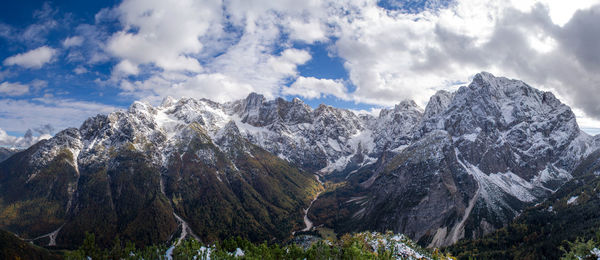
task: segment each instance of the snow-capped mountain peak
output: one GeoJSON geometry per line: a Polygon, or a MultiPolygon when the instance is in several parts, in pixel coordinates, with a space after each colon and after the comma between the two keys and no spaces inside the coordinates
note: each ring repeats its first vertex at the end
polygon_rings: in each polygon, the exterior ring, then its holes
{"type": "MultiPolygon", "coordinates": [[[[359,192],[371,195],[359,200],[351,219],[363,224],[421,236],[432,236],[432,245],[445,245],[465,236],[465,227],[471,225],[472,236],[483,234],[506,223],[527,205],[543,199],[572,177],[570,173],[582,158],[598,147],[598,140],[581,132],[572,111],[551,93],[538,90],[521,81],[499,77],[483,72],[475,76],[472,83],[453,92],[438,91],[423,110],[414,101],[406,100],[391,108],[383,108],[378,115],[358,115],[350,110],[321,105],[314,109],[297,98],[290,101],[280,98],[269,100],[254,92],[244,99],[222,104],[205,99],[167,97],[157,107],[145,102],[135,102],[126,110],[89,118],[77,129],[67,129],[31,148],[32,154],[29,163],[34,169],[26,180],[36,182],[45,165],[59,157],[74,168],[74,176],[79,176],[79,168],[115,171],[122,168],[120,157],[131,153],[143,155],[143,160],[163,174],[183,175],[182,162],[197,163],[213,172],[220,183],[227,182],[226,174],[240,171],[234,160],[256,160],[256,148],[278,157],[299,168],[329,178],[359,176],[370,173],[358,185],[359,192]],[[409,212],[421,212],[440,217],[422,223],[409,212]],[[383,214],[375,210],[382,207],[397,209],[383,214]],[[398,201],[411,201],[400,205],[386,205],[398,201]]],[[[72,187],[68,193],[69,200],[75,197],[72,187]]]]}

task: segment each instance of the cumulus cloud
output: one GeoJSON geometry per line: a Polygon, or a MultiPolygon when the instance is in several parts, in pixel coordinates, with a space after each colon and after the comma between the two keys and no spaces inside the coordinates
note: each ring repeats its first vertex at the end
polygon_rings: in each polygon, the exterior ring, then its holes
{"type": "Polygon", "coordinates": [[[136,75],[140,72],[139,71],[138,65],[134,64],[128,60],[123,60],[117,64],[113,69],[113,73],[115,76],[119,76],[124,75],[124,76],[131,75],[136,75]]]}
{"type": "MultiPolygon", "coordinates": [[[[106,114],[117,110],[118,108],[113,106],[92,102],[88,102],[69,99],[64,99],[49,97],[44,97],[40,98],[35,98],[28,100],[19,100],[7,98],[0,100],[0,107],[3,107],[0,111],[0,127],[6,131],[17,132],[23,133],[29,129],[34,128],[32,124],[34,121],[36,125],[43,125],[50,124],[52,128],[63,129],[69,127],[79,127],[84,120],[91,116],[99,114],[106,114]]],[[[44,132],[40,127],[38,133],[44,132]]],[[[46,128],[47,133],[53,132],[46,128]]]]}
{"type": "Polygon", "coordinates": [[[34,90],[39,90],[48,86],[48,82],[44,80],[34,79],[36,80],[32,80],[29,84],[34,90]]]}
{"type": "Polygon", "coordinates": [[[600,119],[599,91],[600,77],[597,73],[600,59],[596,46],[600,45],[600,33],[596,24],[600,23],[600,10],[588,1],[569,3],[569,7],[562,11],[556,1],[509,1],[489,2],[460,0],[443,8],[427,9],[414,13],[401,10],[386,10],[371,2],[356,1],[345,3],[330,20],[336,27],[334,47],[337,55],[343,59],[351,82],[357,89],[349,95],[358,102],[389,106],[405,98],[412,98],[422,105],[426,103],[429,96],[439,89],[448,89],[457,82],[467,82],[470,76],[485,69],[496,74],[524,80],[535,87],[553,91],[561,96],[567,104],[582,109],[582,113],[600,119]]]}
{"type": "Polygon", "coordinates": [[[176,4],[159,1],[153,2],[132,0],[123,2],[116,10],[119,15],[119,19],[124,29],[111,35],[107,45],[107,51],[120,60],[112,69],[112,80],[118,81],[125,94],[148,100],[161,100],[163,95],[181,95],[205,97],[221,101],[244,97],[250,92],[260,92],[271,98],[279,94],[281,86],[298,77],[298,67],[312,58],[308,50],[295,48],[281,40],[288,33],[291,41],[306,37],[305,42],[313,42],[326,39],[324,31],[314,32],[315,27],[320,31],[322,23],[314,18],[306,19],[307,7],[316,8],[318,3],[300,4],[295,1],[276,2],[268,1],[229,1],[224,7],[220,1],[181,1],[176,4]],[[140,78],[132,79],[127,76],[145,75],[140,78]],[[292,27],[282,28],[283,23],[292,27]]]}
{"type": "Polygon", "coordinates": [[[158,101],[163,95],[178,95],[201,96],[215,99],[238,98],[252,91],[272,97],[282,94],[295,94],[310,98],[327,95],[374,105],[390,106],[403,99],[413,99],[422,106],[438,89],[451,89],[459,82],[468,82],[471,75],[484,70],[500,75],[521,79],[538,88],[555,91],[569,105],[579,108],[589,116],[600,118],[599,92],[600,76],[596,72],[600,66],[598,26],[600,15],[596,1],[569,2],[550,0],[491,1],[458,0],[449,4],[442,1],[427,1],[423,6],[411,0],[399,6],[387,0],[392,9],[381,8],[380,2],[370,0],[340,1],[241,1],[154,1],[126,0],[116,8],[103,11],[102,17],[117,17],[123,29],[109,36],[104,50],[118,60],[112,70],[113,80],[118,81],[125,95],[158,101]],[[349,92],[339,80],[310,77],[298,74],[298,68],[312,58],[307,50],[298,48],[296,43],[313,44],[317,42],[325,43],[333,56],[340,57],[348,74],[347,83],[354,86],[349,92]],[[218,94],[214,86],[223,86],[218,94]]]}
{"type": "Polygon", "coordinates": [[[88,72],[88,71],[85,67],[81,66],[77,66],[73,71],[74,73],[78,75],[83,74],[88,72]]]}
{"type": "Polygon", "coordinates": [[[131,95],[139,99],[143,99],[152,103],[157,103],[161,101],[163,97],[170,96],[182,96],[198,98],[208,98],[212,100],[222,102],[245,97],[245,96],[254,89],[247,83],[238,81],[225,75],[217,73],[211,74],[199,74],[192,77],[175,73],[161,73],[142,81],[121,81],[121,88],[126,95],[131,95]]]}
{"type": "Polygon", "coordinates": [[[54,128],[51,124],[47,124],[39,126],[33,129],[28,129],[22,137],[18,136],[13,136],[8,134],[0,127],[0,146],[7,147],[19,148],[24,149],[42,140],[51,138],[54,133],[54,128]]]}
{"type": "Polygon", "coordinates": [[[28,130],[23,137],[8,135],[4,130],[0,128],[0,146],[5,147],[17,148],[21,149],[25,149],[38,142],[42,140],[48,139],[52,137],[51,135],[47,134],[43,134],[38,136],[34,136],[32,130],[28,130]]]}
{"type": "Polygon", "coordinates": [[[307,20],[299,19],[289,19],[286,25],[290,35],[290,38],[296,40],[311,44],[320,41],[328,41],[327,34],[325,25],[320,20],[313,18],[307,20]]]}
{"type": "MultiPolygon", "coordinates": [[[[270,98],[282,95],[295,95],[310,99],[332,96],[345,100],[381,106],[391,106],[404,99],[413,99],[423,107],[432,94],[441,89],[452,90],[459,84],[466,84],[475,73],[485,70],[495,74],[523,80],[535,87],[553,91],[566,103],[575,108],[579,121],[584,127],[593,128],[600,118],[600,76],[597,72],[600,68],[600,26],[600,8],[598,0],[565,1],[559,0],[520,0],[498,1],[462,0],[450,1],[426,0],[391,1],[359,0],[346,1],[246,0],[189,0],[175,1],[153,0],[124,0],[117,6],[103,9],[96,14],[93,24],[81,24],[75,27],[70,37],[62,40],[62,50],[75,75],[96,76],[101,87],[118,86],[121,97],[159,102],[164,96],[187,96],[224,101],[243,98],[250,92],[259,92],[270,98]],[[312,59],[311,48],[315,43],[325,47],[331,56],[341,61],[347,75],[324,78],[301,73],[301,67],[312,59]],[[103,75],[105,67],[95,71],[97,65],[110,66],[109,75],[103,75]]],[[[8,67],[0,72],[0,108],[0,126],[8,131],[26,131],[32,122],[48,122],[60,128],[77,125],[90,114],[116,108],[95,103],[47,97],[22,101],[6,98],[34,93],[48,83],[40,81],[14,82],[12,68],[8,67]]],[[[0,37],[22,43],[26,47],[46,45],[48,32],[62,24],[55,18],[58,13],[47,4],[35,14],[36,24],[20,29],[0,23],[0,37]]],[[[40,68],[56,59],[57,51],[47,45],[4,59],[4,66],[16,65],[28,68],[40,68]]],[[[315,64],[326,70],[328,64],[315,64]]]]}
{"type": "Polygon", "coordinates": [[[84,38],[80,36],[75,36],[66,38],[62,41],[62,45],[66,48],[74,47],[82,45],[84,38]]]}
{"type": "Polygon", "coordinates": [[[321,98],[330,95],[338,97],[346,100],[350,99],[346,88],[341,80],[321,79],[316,78],[312,77],[307,77],[299,76],[296,80],[290,87],[283,89],[282,94],[287,95],[294,95],[310,99],[321,98]]]}
{"type": "Polygon", "coordinates": [[[20,96],[29,93],[29,87],[30,86],[19,83],[3,82],[0,85],[0,95],[9,96],[20,96]]]}
{"type": "Polygon", "coordinates": [[[20,96],[28,94],[32,91],[36,91],[41,89],[47,86],[47,81],[41,80],[36,79],[27,84],[23,84],[18,82],[4,82],[0,83],[0,96],[20,96]]]}
{"type": "Polygon", "coordinates": [[[57,51],[49,46],[43,46],[24,53],[19,54],[6,58],[3,63],[6,66],[16,65],[27,68],[34,68],[38,69],[47,63],[51,62],[57,51]]]}
{"type": "Polygon", "coordinates": [[[121,23],[124,29],[112,35],[107,44],[107,48],[110,53],[126,61],[129,67],[136,67],[141,64],[151,64],[168,71],[183,71],[200,72],[203,68],[195,57],[203,48],[201,37],[220,34],[222,26],[220,22],[222,10],[219,1],[197,1],[187,0],[183,1],[139,0],[130,0],[122,2],[117,9],[121,23]]]}

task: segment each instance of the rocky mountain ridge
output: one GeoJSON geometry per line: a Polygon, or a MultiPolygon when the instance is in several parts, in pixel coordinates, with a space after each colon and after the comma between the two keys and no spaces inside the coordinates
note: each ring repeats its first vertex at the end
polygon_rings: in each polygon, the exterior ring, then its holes
{"type": "Polygon", "coordinates": [[[188,99],[170,106],[167,99],[164,107],[156,108],[137,101],[127,110],[89,118],[78,128],[69,128],[58,133],[51,139],[42,141],[2,162],[0,166],[0,226],[43,245],[72,246],[82,242],[84,231],[95,232],[102,243],[109,243],[116,233],[141,245],[145,245],[193,236],[212,241],[235,235],[241,235],[257,241],[286,238],[302,224],[302,213],[321,186],[312,173],[301,171],[243,138],[234,124],[219,120],[220,115],[212,110],[216,103],[188,99]]]}
{"type": "Polygon", "coordinates": [[[405,101],[374,116],[322,105],[314,109],[297,99],[287,101],[283,99],[267,100],[264,96],[252,93],[245,99],[221,104],[206,99],[166,98],[158,107],[142,102],[135,102],[126,110],[89,118],[78,128],[69,128],[0,163],[0,211],[5,216],[0,225],[25,237],[42,237],[49,244],[71,244],[82,239],[82,230],[104,229],[137,239],[142,244],[171,239],[177,235],[196,235],[204,239],[217,239],[236,230],[243,229],[238,234],[258,239],[282,239],[301,227],[303,211],[321,187],[312,174],[316,173],[334,181],[344,181],[346,185],[322,195],[308,213],[316,225],[329,225],[340,231],[372,230],[402,232],[429,246],[449,245],[462,238],[480,237],[505,224],[527,206],[541,201],[571,178],[571,173],[581,158],[593,152],[598,142],[580,130],[571,109],[548,92],[539,91],[520,81],[498,77],[484,72],[476,75],[471,84],[453,92],[441,91],[432,96],[426,108],[422,109],[412,101],[405,101]],[[26,223],[17,220],[23,216],[31,216],[26,223]],[[338,212],[334,214],[319,214],[326,211],[338,212]]]}
{"type": "Polygon", "coordinates": [[[581,131],[577,125],[573,112],[550,93],[537,90],[520,81],[497,77],[487,73],[476,74],[470,86],[462,87],[454,93],[439,92],[431,98],[423,116],[409,134],[412,138],[411,142],[381,157],[376,165],[357,170],[357,174],[351,176],[346,187],[322,196],[321,203],[315,203],[312,217],[343,232],[349,227],[360,230],[391,230],[404,233],[426,245],[441,246],[454,243],[460,239],[480,237],[504,225],[516,216],[526,207],[543,200],[571,178],[571,173],[583,157],[596,150],[593,138],[581,131]],[[328,208],[337,208],[333,205],[346,205],[330,215],[325,213],[328,208]]]}

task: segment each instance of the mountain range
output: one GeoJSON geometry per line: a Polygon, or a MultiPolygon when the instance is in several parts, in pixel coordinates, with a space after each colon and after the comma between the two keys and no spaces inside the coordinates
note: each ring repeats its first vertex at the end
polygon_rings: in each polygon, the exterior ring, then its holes
{"type": "Polygon", "coordinates": [[[19,150],[15,148],[10,148],[0,147],[0,162],[3,161],[11,156],[16,153],[20,151],[19,150]]]}
{"type": "Polygon", "coordinates": [[[95,233],[100,243],[109,243],[116,234],[142,245],[177,240],[190,235],[204,241],[220,240],[236,234],[254,241],[277,241],[289,239],[306,225],[308,219],[316,226],[333,228],[337,233],[371,230],[403,233],[427,246],[434,247],[451,245],[464,238],[481,238],[505,226],[531,206],[544,202],[575,177],[574,173],[599,148],[600,140],[579,130],[573,111],[549,92],[540,91],[522,82],[482,72],[474,76],[473,81],[454,92],[438,91],[423,110],[414,101],[403,101],[374,115],[321,105],[313,109],[298,98],[289,101],[279,98],[270,101],[256,92],[241,100],[221,104],[207,99],[167,98],[158,106],[136,101],[126,110],[89,118],[78,128],[66,129],[0,162],[0,227],[39,244],[71,247],[80,244],[86,231],[95,233]]]}

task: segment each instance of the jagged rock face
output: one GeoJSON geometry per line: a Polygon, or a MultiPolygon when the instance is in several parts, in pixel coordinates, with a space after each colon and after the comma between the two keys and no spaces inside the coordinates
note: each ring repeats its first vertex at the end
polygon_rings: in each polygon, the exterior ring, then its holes
{"type": "MultiPolygon", "coordinates": [[[[373,190],[366,206],[351,217],[365,227],[373,227],[378,230],[398,230],[412,237],[421,238],[427,233],[440,227],[464,226],[464,220],[456,217],[462,212],[469,211],[473,208],[475,194],[478,188],[477,183],[457,161],[451,138],[446,131],[433,131],[408,147],[384,165],[378,174],[371,177],[376,180],[366,188],[373,190]]],[[[442,231],[451,237],[459,237],[460,227],[442,231]]]]}
{"type": "Polygon", "coordinates": [[[449,92],[444,90],[440,90],[433,95],[430,99],[425,109],[423,117],[426,119],[430,119],[433,118],[446,110],[452,101],[454,94],[453,92],[449,92]]]}
{"type": "Polygon", "coordinates": [[[443,129],[448,131],[450,135],[459,139],[458,147],[465,160],[473,165],[477,165],[486,174],[510,171],[529,181],[550,163],[554,163],[565,155],[560,153],[581,134],[574,115],[568,106],[561,103],[550,92],[542,92],[532,88],[520,81],[503,78],[497,78],[487,73],[479,73],[468,87],[463,87],[457,91],[450,106],[438,116],[443,123],[443,129]]]}
{"type": "Polygon", "coordinates": [[[417,135],[429,132],[435,129],[443,129],[443,121],[439,120],[439,114],[445,112],[454,97],[454,93],[448,92],[449,91],[440,90],[435,94],[431,97],[425,109],[422,119],[420,123],[420,129],[415,130],[417,135]]]}
{"type": "MultiPolygon", "coordinates": [[[[440,246],[451,244],[462,238],[480,237],[505,224],[527,206],[544,199],[572,177],[570,173],[581,157],[590,152],[590,137],[580,131],[570,108],[563,104],[550,93],[537,90],[520,81],[497,77],[487,73],[479,73],[468,87],[461,87],[456,93],[439,92],[431,98],[419,123],[406,135],[412,138],[406,145],[395,149],[397,155],[377,169],[371,169],[371,175],[364,173],[356,176],[354,193],[361,194],[360,200],[338,192],[338,203],[345,204],[350,211],[345,218],[340,218],[335,226],[352,226],[358,229],[392,230],[408,234],[425,245],[440,246]]],[[[332,221],[324,218],[320,223],[327,223],[332,221]]],[[[314,211],[320,212],[317,202],[314,211]]]]}
{"type": "Polygon", "coordinates": [[[306,169],[316,171],[330,172],[336,169],[342,170],[351,156],[360,152],[358,146],[362,144],[361,148],[370,144],[360,142],[358,138],[363,135],[370,139],[369,131],[365,128],[365,123],[355,114],[347,110],[339,109],[323,105],[314,110],[298,99],[289,102],[279,98],[271,101],[266,101],[262,95],[250,94],[246,99],[225,105],[233,118],[239,118],[238,122],[244,136],[254,143],[274,154],[306,169]]]}
{"type": "Polygon", "coordinates": [[[415,126],[418,126],[423,114],[422,109],[416,105],[415,101],[403,101],[392,109],[382,109],[372,128],[374,132],[374,141],[376,145],[375,151],[381,152],[387,149],[391,150],[411,143],[413,138],[413,134],[415,126]]]}
{"type": "Polygon", "coordinates": [[[320,186],[311,173],[304,172],[251,143],[241,135],[234,121],[225,122],[231,117],[217,111],[223,111],[220,104],[204,100],[184,99],[177,101],[168,98],[162,107],[154,107],[137,101],[126,111],[117,111],[106,116],[100,115],[86,120],[79,129],[70,128],[17,154],[0,164],[0,226],[41,244],[72,246],[80,244],[86,231],[95,233],[99,243],[110,243],[118,233],[121,238],[134,241],[140,246],[164,242],[172,239],[180,227],[189,228],[188,233],[203,240],[212,241],[235,235],[240,235],[256,241],[286,238],[302,224],[302,209],[306,207],[320,186]]]}
{"type": "Polygon", "coordinates": [[[409,143],[412,137],[413,128],[417,125],[423,114],[422,110],[412,101],[404,101],[392,109],[383,109],[377,117],[369,115],[358,115],[348,110],[321,105],[314,110],[298,99],[287,101],[280,98],[275,100],[268,101],[261,95],[252,93],[246,99],[223,105],[226,113],[231,115],[240,128],[240,132],[249,140],[276,155],[308,170],[328,174],[334,172],[349,172],[365,165],[373,163],[381,152],[394,149],[409,143]]]}

